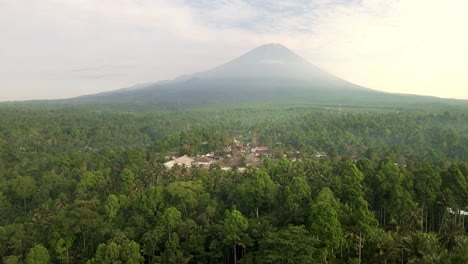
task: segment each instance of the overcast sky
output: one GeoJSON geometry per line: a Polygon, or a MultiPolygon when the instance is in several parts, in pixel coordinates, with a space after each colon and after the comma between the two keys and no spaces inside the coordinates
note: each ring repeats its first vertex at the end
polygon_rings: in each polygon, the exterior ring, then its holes
{"type": "Polygon", "coordinates": [[[289,1],[245,0],[195,1],[164,0],[0,0],[0,100],[63,98],[123,88],[137,84],[175,78],[180,75],[206,70],[232,59],[262,44],[269,43],[281,43],[316,65],[346,80],[371,88],[384,91],[468,99],[468,14],[468,0],[307,0],[289,1]]]}

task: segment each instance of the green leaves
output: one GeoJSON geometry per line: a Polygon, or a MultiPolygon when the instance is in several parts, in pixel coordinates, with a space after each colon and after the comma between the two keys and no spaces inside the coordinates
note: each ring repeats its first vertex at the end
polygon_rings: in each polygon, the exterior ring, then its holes
{"type": "Polygon", "coordinates": [[[121,263],[232,263],[237,257],[240,263],[316,263],[330,262],[353,263],[361,253],[361,263],[431,263],[448,260],[457,263],[467,263],[466,219],[457,210],[466,210],[468,198],[468,180],[466,124],[466,111],[428,114],[407,112],[384,113],[345,111],[339,114],[334,110],[319,110],[306,107],[286,109],[276,106],[266,108],[167,113],[139,114],[117,114],[85,110],[38,110],[3,107],[0,123],[0,263],[25,263],[28,254],[42,256],[46,247],[51,262],[70,263],[121,263]],[[256,168],[250,168],[245,171],[225,171],[220,168],[228,164],[226,147],[237,148],[231,141],[234,136],[246,146],[268,145],[272,153],[256,168]],[[177,151],[188,151],[196,155],[211,152],[224,157],[218,168],[165,171],[163,164],[166,156],[178,155],[177,151]],[[317,152],[325,152],[327,156],[316,159],[317,152]],[[380,220],[377,228],[374,217],[380,220]]]}
{"type": "Polygon", "coordinates": [[[120,208],[119,200],[117,196],[113,194],[112,194],[108,196],[105,203],[105,210],[107,215],[109,219],[114,219],[117,214],[120,208]]]}
{"type": "Polygon", "coordinates": [[[226,210],[225,215],[223,229],[223,235],[224,239],[223,240],[226,245],[231,245],[240,241],[243,233],[247,230],[248,226],[248,221],[235,207],[231,210],[226,210]]]}
{"type": "Polygon", "coordinates": [[[318,245],[318,241],[308,232],[304,226],[296,226],[290,225],[284,229],[268,232],[264,240],[260,241],[260,248],[257,259],[258,263],[270,263],[275,264],[284,263],[299,264],[318,263],[316,246],[318,245]]]}
{"type": "Polygon", "coordinates": [[[49,264],[51,259],[48,251],[43,245],[39,244],[33,247],[29,252],[26,258],[25,263],[26,264],[49,264]]]}
{"type": "Polygon", "coordinates": [[[87,264],[139,264],[144,262],[144,258],[140,255],[140,246],[134,241],[126,241],[123,245],[112,242],[105,244],[99,244],[95,256],[91,260],[87,261],[87,264]]]}
{"type": "Polygon", "coordinates": [[[156,212],[162,208],[165,204],[164,190],[163,190],[162,186],[154,186],[146,189],[142,194],[137,204],[137,207],[141,209],[146,215],[150,216],[154,216],[155,212],[156,212]]]}
{"type": "Polygon", "coordinates": [[[335,207],[337,204],[332,192],[328,189],[324,188],[319,194],[316,201],[312,205],[310,210],[310,214],[309,221],[311,223],[310,228],[311,234],[315,236],[319,239],[321,245],[326,248],[330,250],[337,249],[341,243],[343,239],[343,234],[339,220],[337,212],[335,207]]]}
{"type": "Polygon", "coordinates": [[[94,173],[92,172],[85,172],[77,187],[77,191],[79,196],[85,198],[98,198],[100,195],[100,191],[104,190],[105,181],[104,177],[102,173],[102,172],[99,171],[94,173]]]}
{"type": "Polygon", "coordinates": [[[263,170],[256,170],[253,175],[249,175],[242,183],[238,188],[239,194],[246,203],[246,205],[250,210],[254,210],[257,218],[259,217],[259,208],[263,206],[268,208],[272,203],[277,193],[277,186],[271,179],[267,173],[263,170]]]}
{"type": "Polygon", "coordinates": [[[182,223],[182,213],[174,207],[168,207],[164,212],[161,219],[161,223],[162,225],[165,229],[168,234],[170,234],[178,228],[182,223]]]}
{"type": "Polygon", "coordinates": [[[27,207],[26,199],[29,198],[35,193],[36,189],[36,183],[33,177],[29,176],[19,176],[9,181],[11,190],[15,193],[15,195],[23,201],[24,210],[26,211],[27,210],[26,205],[27,207]]]}

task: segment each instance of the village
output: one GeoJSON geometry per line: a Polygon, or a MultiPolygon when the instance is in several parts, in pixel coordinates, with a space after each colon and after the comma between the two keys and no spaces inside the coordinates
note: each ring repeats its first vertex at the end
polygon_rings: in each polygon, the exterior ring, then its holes
{"type": "MultiPolygon", "coordinates": [[[[187,168],[195,167],[208,169],[210,168],[219,166],[223,170],[231,170],[235,168],[239,171],[244,171],[248,167],[259,167],[265,158],[272,158],[273,156],[269,146],[257,146],[253,147],[251,143],[245,143],[235,138],[233,138],[230,145],[217,152],[210,152],[205,154],[192,157],[186,154],[182,156],[166,156],[167,162],[163,163],[166,169],[170,169],[176,165],[187,168]]],[[[314,157],[321,158],[326,158],[327,154],[324,152],[316,152],[314,157]]],[[[287,154],[295,154],[291,156],[296,156],[301,152],[297,151],[291,151],[287,154]]],[[[301,161],[301,158],[292,157],[293,162],[297,160],[301,161]]],[[[282,157],[288,157],[285,153],[282,157]]]]}

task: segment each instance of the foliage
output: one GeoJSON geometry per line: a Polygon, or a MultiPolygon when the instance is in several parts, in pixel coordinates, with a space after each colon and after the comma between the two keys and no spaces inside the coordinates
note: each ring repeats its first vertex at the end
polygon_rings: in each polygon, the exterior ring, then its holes
{"type": "Polygon", "coordinates": [[[0,105],[0,263],[324,263],[468,263],[467,247],[468,175],[468,116],[464,108],[450,107],[451,112],[426,109],[345,109],[341,113],[332,107],[246,106],[218,109],[211,108],[147,113],[110,112],[100,108],[24,106],[0,105]],[[249,147],[268,145],[271,152],[254,157],[262,160],[246,170],[223,170],[223,161],[211,168],[181,168],[165,169],[166,156],[215,154],[222,160],[228,158],[227,146],[236,149],[233,138],[242,142],[246,152],[249,147]],[[327,154],[319,158],[317,152],[327,154]]]}

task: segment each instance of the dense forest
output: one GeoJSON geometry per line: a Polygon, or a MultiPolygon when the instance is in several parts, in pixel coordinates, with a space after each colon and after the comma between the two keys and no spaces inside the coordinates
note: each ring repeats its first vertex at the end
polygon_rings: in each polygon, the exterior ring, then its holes
{"type": "Polygon", "coordinates": [[[54,107],[1,105],[0,113],[0,263],[301,263],[468,263],[468,156],[468,113],[466,107],[429,111],[421,109],[338,109],[334,107],[248,107],[143,113],[111,111],[80,107],[54,107]],[[261,164],[241,170],[234,166],[229,170],[223,170],[220,165],[205,168],[177,166],[167,169],[162,165],[172,156],[195,156],[213,152],[223,158],[232,155],[225,150],[234,139],[253,146],[269,146],[269,153],[261,156],[261,164]],[[319,158],[315,153],[327,153],[319,158]]]}

